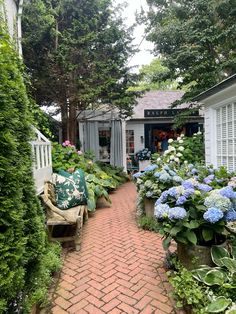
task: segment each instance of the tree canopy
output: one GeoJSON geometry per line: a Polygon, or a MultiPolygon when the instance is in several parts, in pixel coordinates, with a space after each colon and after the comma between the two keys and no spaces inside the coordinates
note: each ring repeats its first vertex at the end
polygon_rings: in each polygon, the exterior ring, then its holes
{"type": "Polygon", "coordinates": [[[148,39],[155,44],[155,52],[162,55],[164,59],[164,63],[170,70],[167,74],[166,78],[179,80],[179,87],[188,86],[188,90],[185,94],[183,100],[191,100],[192,97],[207,89],[236,72],[236,49],[235,45],[236,39],[236,0],[147,0],[149,6],[149,10],[146,21],[149,33],[148,39]]]}
{"type": "Polygon", "coordinates": [[[22,22],[23,30],[23,54],[25,63],[32,80],[33,93],[39,104],[57,106],[62,113],[63,137],[75,141],[76,113],[85,109],[97,107],[104,104],[118,108],[121,115],[127,116],[131,114],[138,92],[127,90],[130,86],[134,85],[137,75],[129,72],[127,61],[130,55],[134,53],[134,49],[132,45],[131,29],[126,29],[121,19],[119,10],[112,7],[111,0],[28,0],[25,5],[22,22]]]}

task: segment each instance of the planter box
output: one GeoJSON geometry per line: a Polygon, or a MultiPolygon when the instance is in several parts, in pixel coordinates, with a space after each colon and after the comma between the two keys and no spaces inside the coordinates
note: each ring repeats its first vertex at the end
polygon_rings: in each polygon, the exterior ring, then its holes
{"type": "MultiPolygon", "coordinates": [[[[214,264],[211,257],[211,247],[196,245],[188,245],[180,243],[177,243],[177,255],[181,263],[189,270],[195,269],[202,265],[214,266],[214,264]]],[[[227,243],[226,241],[220,245],[216,245],[218,246],[226,248],[227,247],[227,243]]]]}
{"type": "Polygon", "coordinates": [[[156,199],[149,198],[145,198],[144,200],[145,212],[146,216],[149,217],[154,217],[154,207],[156,200],[156,199]]]}
{"type": "Polygon", "coordinates": [[[141,160],[143,161],[139,161],[139,171],[143,171],[145,168],[151,164],[151,160],[141,160]]]}

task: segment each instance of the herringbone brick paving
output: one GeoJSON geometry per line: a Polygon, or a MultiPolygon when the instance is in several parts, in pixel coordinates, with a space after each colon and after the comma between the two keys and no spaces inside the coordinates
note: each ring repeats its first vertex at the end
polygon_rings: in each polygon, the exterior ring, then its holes
{"type": "Polygon", "coordinates": [[[76,313],[81,314],[85,313],[98,314],[103,313],[118,314],[123,313],[134,314],[139,313],[151,314],[156,313],[160,314],[175,313],[173,304],[168,294],[170,289],[163,265],[164,254],[160,238],[157,234],[142,230],[138,228],[135,219],[135,212],[136,192],[134,184],[130,182],[124,185],[111,195],[112,207],[99,209],[91,219],[85,224],[83,231],[82,247],[80,252],[72,251],[66,255],[59,283],[53,297],[52,308],[52,313],[58,314],[69,313],[76,313]]]}

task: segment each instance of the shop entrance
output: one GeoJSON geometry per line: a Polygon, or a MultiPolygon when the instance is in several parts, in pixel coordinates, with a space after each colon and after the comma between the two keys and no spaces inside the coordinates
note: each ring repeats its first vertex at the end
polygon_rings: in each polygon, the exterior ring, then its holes
{"type": "Polygon", "coordinates": [[[157,152],[161,153],[168,149],[168,141],[170,138],[175,139],[181,134],[183,134],[187,136],[191,136],[199,130],[199,126],[198,123],[188,123],[181,129],[176,129],[178,130],[173,129],[173,124],[146,124],[144,125],[145,129],[145,147],[149,148],[152,152],[152,153],[157,152]]]}

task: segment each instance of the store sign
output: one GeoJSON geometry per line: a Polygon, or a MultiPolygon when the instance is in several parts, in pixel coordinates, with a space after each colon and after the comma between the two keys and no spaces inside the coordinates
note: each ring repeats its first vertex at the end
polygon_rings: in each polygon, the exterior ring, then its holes
{"type": "MultiPolygon", "coordinates": [[[[157,109],[151,110],[145,109],[144,112],[144,117],[150,117],[148,118],[159,117],[171,117],[175,116],[179,114],[184,110],[182,109],[157,109]]],[[[198,116],[199,114],[199,112],[197,111],[190,113],[191,116],[198,116]]]]}

